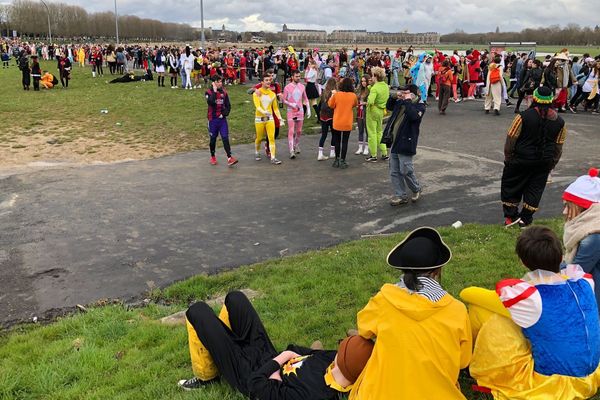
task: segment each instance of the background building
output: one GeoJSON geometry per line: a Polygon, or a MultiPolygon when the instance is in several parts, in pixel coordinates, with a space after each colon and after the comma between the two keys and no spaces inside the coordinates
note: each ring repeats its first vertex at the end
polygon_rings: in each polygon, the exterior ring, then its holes
{"type": "Polygon", "coordinates": [[[310,42],[323,43],[327,41],[327,32],[324,30],[312,30],[292,29],[288,29],[286,24],[284,24],[282,29],[283,39],[289,43],[298,42],[310,42]]]}

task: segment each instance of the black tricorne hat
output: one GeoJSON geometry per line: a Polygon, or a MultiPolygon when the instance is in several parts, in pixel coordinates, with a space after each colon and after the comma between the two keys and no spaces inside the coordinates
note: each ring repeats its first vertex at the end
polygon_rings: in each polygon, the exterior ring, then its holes
{"type": "Polygon", "coordinates": [[[420,227],[408,234],[408,236],[391,250],[387,257],[387,263],[394,268],[400,269],[421,270],[431,270],[439,268],[451,261],[452,255],[450,248],[445,244],[437,230],[430,227],[420,227]]]}

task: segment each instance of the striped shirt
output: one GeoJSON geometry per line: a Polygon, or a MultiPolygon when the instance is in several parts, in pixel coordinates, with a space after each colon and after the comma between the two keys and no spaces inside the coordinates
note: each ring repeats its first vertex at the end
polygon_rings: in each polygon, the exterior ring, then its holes
{"type": "Polygon", "coordinates": [[[396,285],[406,290],[412,294],[417,294],[422,296],[433,302],[438,302],[441,298],[447,294],[447,293],[436,280],[430,278],[424,277],[416,277],[420,285],[421,286],[419,290],[415,291],[408,289],[404,283],[403,276],[400,281],[396,285]]]}

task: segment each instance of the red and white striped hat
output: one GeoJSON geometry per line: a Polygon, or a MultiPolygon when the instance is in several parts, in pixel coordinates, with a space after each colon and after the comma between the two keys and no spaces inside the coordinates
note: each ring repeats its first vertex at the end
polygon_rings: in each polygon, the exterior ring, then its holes
{"type": "Polygon", "coordinates": [[[586,209],[590,207],[595,203],[600,203],[600,185],[599,170],[595,168],[591,168],[588,173],[588,175],[581,176],[568,186],[563,195],[563,200],[571,202],[586,209]]]}

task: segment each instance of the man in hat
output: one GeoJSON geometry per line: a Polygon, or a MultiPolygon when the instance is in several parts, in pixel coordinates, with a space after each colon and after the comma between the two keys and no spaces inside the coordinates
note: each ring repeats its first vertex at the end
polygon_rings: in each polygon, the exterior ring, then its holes
{"type": "Polygon", "coordinates": [[[186,311],[186,321],[188,332],[190,353],[195,377],[179,381],[179,386],[186,390],[198,389],[215,381],[219,375],[231,386],[248,397],[260,400],[330,400],[337,399],[339,393],[349,392],[362,371],[373,350],[373,342],[358,336],[350,336],[343,340],[338,347],[338,351],[314,350],[289,344],[287,350],[278,354],[273,345],[256,311],[246,296],[241,292],[233,291],[226,296],[224,306],[218,318],[206,303],[200,302],[193,305],[186,311]]]}
{"type": "Polygon", "coordinates": [[[412,232],[388,254],[387,261],[389,265],[404,272],[397,284],[385,284],[380,290],[357,315],[358,332],[365,339],[377,339],[373,352],[362,373],[354,385],[349,400],[412,399],[465,399],[457,384],[460,369],[467,367],[471,359],[472,337],[468,315],[465,306],[445,291],[440,284],[441,270],[451,259],[451,251],[434,228],[422,227],[412,232]]]}
{"type": "Polygon", "coordinates": [[[413,158],[416,153],[422,118],[426,110],[426,106],[419,101],[418,88],[415,84],[411,84],[399,89],[396,98],[390,96],[385,107],[393,113],[387,123],[384,136],[390,138],[387,144],[391,146],[390,157],[390,176],[395,196],[389,203],[393,206],[400,206],[408,203],[407,185],[412,194],[411,198],[412,202],[416,202],[420,196],[422,188],[414,173],[413,158]],[[392,143],[391,138],[395,135],[392,143]]]}
{"type": "Polygon", "coordinates": [[[531,224],[533,220],[533,214],[537,211],[550,173],[560,159],[567,132],[564,120],[557,113],[553,106],[553,91],[546,87],[538,87],[534,92],[532,106],[515,117],[507,135],[504,150],[505,158],[501,184],[501,200],[503,207],[506,228],[517,224],[522,228],[531,224]],[[521,200],[523,203],[521,211],[518,210],[521,200]]]}

